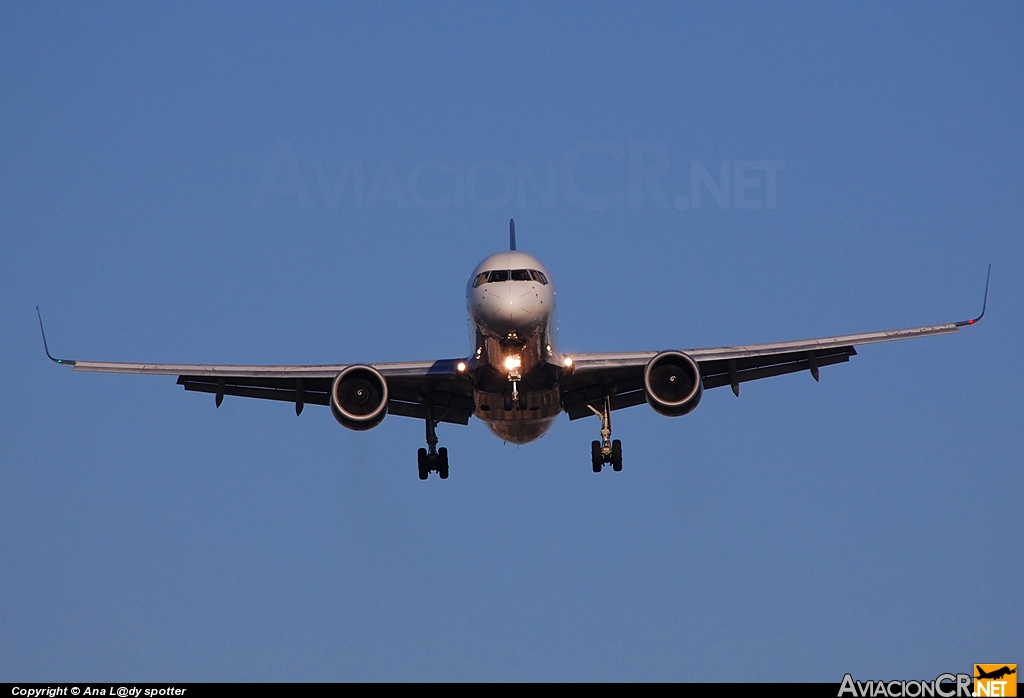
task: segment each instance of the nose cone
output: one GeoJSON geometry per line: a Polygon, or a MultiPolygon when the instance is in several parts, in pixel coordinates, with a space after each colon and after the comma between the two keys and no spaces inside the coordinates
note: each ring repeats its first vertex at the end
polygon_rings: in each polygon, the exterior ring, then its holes
{"type": "Polygon", "coordinates": [[[546,327],[554,309],[554,290],[548,270],[535,258],[519,251],[508,251],[492,255],[479,264],[470,280],[467,296],[468,308],[474,323],[488,334],[502,338],[513,332],[522,338],[546,327]],[[506,280],[492,281],[488,280],[480,281],[480,274],[494,271],[507,271],[506,280]]]}
{"type": "Polygon", "coordinates": [[[510,281],[487,284],[478,290],[476,301],[472,310],[475,322],[497,336],[505,336],[513,332],[521,336],[526,336],[545,326],[551,309],[551,303],[544,288],[535,282],[510,281]]]}

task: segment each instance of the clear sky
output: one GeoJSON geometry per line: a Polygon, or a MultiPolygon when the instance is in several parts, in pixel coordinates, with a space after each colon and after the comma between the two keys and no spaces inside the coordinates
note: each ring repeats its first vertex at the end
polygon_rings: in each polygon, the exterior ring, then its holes
{"type": "Polygon", "coordinates": [[[979,662],[1024,662],[1021,528],[1024,302],[1024,7],[1020,3],[778,4],[205,3],[1,3],[0,18],[0,680],[811,680],[929,678],[979,662]],[[450,480],[416,478],[423,423],[393,415],[370,433],[348,432],[316,405],[296,418],[291,404],[187,394],[171,378],[78,374],[45,361],[33,308],[41,305],[53,353],[75,359],[237,363],[321,363],[448,358],[469,354],[463,289],[476,262],[507,244],[507,219],[516,217],[519,247],[544,260],[558,289],[561,347],[568,352],[702,347],[822,336],[961,320],[979,313],[987,263],[994,264],[988,316],[961,334],[864,348],[849,364],[744,385],[738,401],[727,388],[708,391],[695,413],[669,420],[642,405],[614,414],[615,437],[623,440],[625,471],[592,474],[588,454],[598,421],[560,419],[546,438],[522,447],[501,444],[479,422],[438,428],[451,459],[450,480]]]}

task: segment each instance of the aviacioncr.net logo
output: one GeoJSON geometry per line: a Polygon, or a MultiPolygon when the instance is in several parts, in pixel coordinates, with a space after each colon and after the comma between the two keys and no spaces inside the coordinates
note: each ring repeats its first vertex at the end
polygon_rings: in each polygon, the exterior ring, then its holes
{"type": "Polygon", "coordinates": [[[837,698],[848,696],[856,698],[972,698],[971,684],[972,678],[970,674],[957,674],[945,673],[930,681],[919,680],[861,681],[854,680],[850,673],[844,675],[837,698]]]}
{"type": "Polygon", "coordinates": [[[974,664],[975,691],[973,695],[979,698],[999,697],[1004,698],[1011,698],[1017,696],[1017,664],[974,664]]]}

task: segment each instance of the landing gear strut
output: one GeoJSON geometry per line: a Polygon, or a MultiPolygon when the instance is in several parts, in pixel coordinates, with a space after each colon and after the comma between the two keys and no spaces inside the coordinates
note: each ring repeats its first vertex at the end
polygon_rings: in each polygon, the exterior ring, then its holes
{"type": "Polygon", "coordinates": [[[449,474],[448,452],[445,447],[437,448],[436,422],[433,417],[432,407],[429,398],[423,402],[426,412],[426,438],[428,449],[418,448],[418,471],[420,480],[426,480],[432,470],[437,472],[441,479],[447,479],[449,474]]]}
{"type": "Polygon", "coordinates": [[[601,412],[588,404],[589,409],[602,419],[602,426],[600,431],[601,441],[592,441],[592,465],[594,473],[600,473],[605,463],[610,463],[615,471],[619,473],[622,469],[622,458],[621,441],[617,440],[611,441],[611,415],[610,396],[606,395],[601,412]]]}

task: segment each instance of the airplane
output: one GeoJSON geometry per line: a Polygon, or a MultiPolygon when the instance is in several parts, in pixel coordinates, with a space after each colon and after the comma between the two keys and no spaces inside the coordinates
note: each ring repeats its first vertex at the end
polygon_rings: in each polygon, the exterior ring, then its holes
{"type": "Polygon", "coordinates": [[[646,403],[662,416],[685,416],[697,407],[705,389],[729,386],[738,398],[741,383],[806,370],[818,381],[820,368],[848,361],[860,345],[954,333],[981,320],[985,313],[991,269],[989,265],[982,311],[977,318],[952,323],[803,340],[739,346],[639,352],[563,354],[556,346],[555,292],[551,274],[537,258],[517,250],[514,220],[509,221],[509,250],[490,255],[478,264],[467,283],[466,299],[475,343],[469,356],[446,359],[387,363],[277,366],[123,363],[59,359],[50,354],[37,305],[37,313],[47,358],[76,371],[130,374],[174,375],[185,390],[213,394],[218,408],[226,395],[292,402],[298,416],[307,403],[329,406],[335,419],[346,428],[363,432],[378,426],[388,414],[425,420],[427,447],[418,449],[418,474],[425,481],[433,471],[446,480],[450,474],[447,448],[438,448],[437,425],[442,422],[466,425],[474,415],[503,441],[524,445],[543,436],[563,411],[573,420],[594,415],[600,419],[600,439],[591,442],[591,469],[599,474],[608,463],[617,472],[623,467],[621,440],[612,440],[611,412],[646,403]]]}
{"type": "Polygon", "coordinates": [[[975,665],[977,673],[976,679],[989,679],[998,680],[1008,675],[1015,674],[1016,672],[1016,668],[1010,669],[1010,666],[1004,666],[991,672],[986,672],[981,669],[979,665],[975,665]]]}

